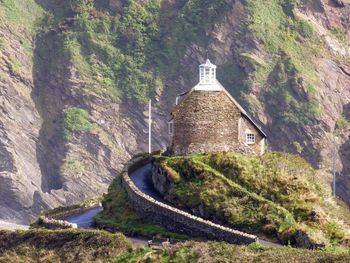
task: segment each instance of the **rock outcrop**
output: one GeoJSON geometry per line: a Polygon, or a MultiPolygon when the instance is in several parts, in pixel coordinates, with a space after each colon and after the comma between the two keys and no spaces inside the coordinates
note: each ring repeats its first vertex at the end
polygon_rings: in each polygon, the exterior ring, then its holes
{"type": "MultiPolygon", "coordinates": [[[[69,40],[68,29],[74,26],[75,19],[73,15],[65,16],[70,6],[63,2],[25,1],[26,9],[32,13],[16,14],[22,8],[19,0],[13,0],[13,5],[0,3],[0,215],[0,220],[9,220],[19,223],[28,223],[43,210],[62,205],[69,205],[105,192],[112,179],[133,154],[147,150],[147,107],[144,103],[130,99],[114,99],[100,94],[94,90],[104,83],[103,76],[96,74],[99,82],[93,83],[85,80],[81,68],[87,66],[80,60],[79,52],[72,54],[73,60],[67,59],[65,48],[67,43],[74,46],[74,42],[64,42],[62,36],[69,40]],[[64,138],[63,131],[65,110],[73,107],[85,109],[88,113],[92,127],[89,132],[75,131],[71,139],[64,138]]],[[[211,23],[204,28],[200,20],[192,20],[180,26],[178,21],[187,16],[190,8],[201,8],[197,6],[188,7],[187,1],[163,0],[160,7],[159,44],[151,55],[164,57],[167,51],[176,59],[155,64],[154,75],[160,75],[153,92],[158,104],[154,108],[154,149],[166,148],[169,141],[166,124],[168,114],[173,105],[177,93],[188,90],[198,82],[197,67],[203,61],[207,49],[213,62],[218,65],[219,79],[244,108],[260,122],[269,137],[269,145],[275,150],[300,153],[316,167],[329,171],[332,163],[332,135],[338,122],[350,100],[350,75],[349,54],[350,4],[345,1],[323,0],[303,0],[293,13],[284,5],[284,11],[294,21],[303,21],[300,32],[292,32],[296,37],[290,41],[298,44],[291,47],[307,47],[307,36],[314,34],[318,42],[313,42],[310,48],[315,69],[306,68],[306,75],[310,73],[313,86],[308,85],[307,79],[299,74],[298,68],[287,72],[292,66],[294,59],[283,50],[273,54],[262,38],[263,34],[250,26],[249,1],[212,1],[226,5],[214,19],[205,20],[211,23]],[[273,69],[263,82],[259,77],[272,65],[273,69]],[[169,61],[178,61],[179,65],[165,73],[164,67],[172,67],[169,61]],[[296,102],[300,103],[297,115],[293,112],[296,102]],[[282,98],[277,96],[285,90],[289,92],[282,98]],[[178,47],[168,46],[169,42],[178,43],[178,47]],[[278,56],[278,63],[268,64],[278,56]],[[180,41],[168,32],[175,32],[180,41]],[[297,123],[305,117],[307,121],[297,123]],[[185,30],[188,35],[180,36],[185,30]],[[181,30],[173,30],[177,25],[181,30]]],[[[337,171],[348,175],[349,125],[344,126],[338,141],[337,171]]],[[[127,1],[111,0],[103,4],[97,3],[96,10],[91,11],[91,20],[99,19],[107,7],[117,14],[124,12],[127,1]]],[[[134,37],[148,33],[124,33],[132,41],[134,37]]],[[[101,66],[98,56],[91,56],[96,66],[101,66]]],[[[87,26],[83,19],[77,25],[87,26]]],[[[115,32],[110,32],[111,39],[115,39],[115,32]]],[[[201,16],[200,10],[191,10],[201,16]]],[[[139,0],[143,6],[147,1],[139,0]]],[[[118,38],[118,45],[123,41],[118,38]]]]}

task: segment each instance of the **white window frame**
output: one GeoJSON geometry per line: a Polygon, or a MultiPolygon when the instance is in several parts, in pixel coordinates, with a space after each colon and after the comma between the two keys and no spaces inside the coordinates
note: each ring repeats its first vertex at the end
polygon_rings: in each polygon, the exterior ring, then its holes
{"type": "Polygon", "coordinates": [[[174,121],[169,121],[168,124],[168,129],[169,135],[174,135],[174,121]]]}
{"type": "Polygon", "coordinates": [[[256,143],[256,134],[255,134],[251,132],[247,132],[246,135],[246,139],[245,137],[246,144],[251,145],[256,143]]]}

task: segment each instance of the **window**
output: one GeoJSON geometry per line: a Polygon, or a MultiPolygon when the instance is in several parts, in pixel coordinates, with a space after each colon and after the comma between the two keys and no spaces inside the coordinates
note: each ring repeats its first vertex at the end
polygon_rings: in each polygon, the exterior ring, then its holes
{"type": "Polygon", "coordinates": [[[256,140],[256,138],[255,134],[251,133],[246,133],[246,143],[249,144],[255,144],[256,140]]]}
{"type": "Polygon", "coordinates": [[[174,123],[175,122],[171,121],[169,122],[168,123],[169,135],[173,135],[174,133],[174,123]]]}

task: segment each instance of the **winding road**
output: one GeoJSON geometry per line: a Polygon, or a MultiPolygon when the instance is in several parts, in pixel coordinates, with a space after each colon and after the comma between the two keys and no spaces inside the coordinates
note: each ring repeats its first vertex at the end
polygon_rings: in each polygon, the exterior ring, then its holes
{"type": "MultiPolygon", "coordinates": [[[[130,177],[134,183],[141,191],[142,192],[150,196],[156,200],[158,201],[166,204],[172,206],[172,204],[163,199],[163,198],[154,187],[152,181],[150,174],[152,170],[152,165],[150,164],[146,164],[146,165],[136,170],[130,174],[130,177]]],[[[258,243],[259,243],[266,246],[275,247],[282,247],[282,245],[280,244],[265,240],[263,240],[259,238],[258,243]]]]}
{"type": "MultiPolygon", "coordinates": [[[[152,167],[151,164],[146,164],[146,165],[136,170],[130,174],[130,177],[133,181],[136,186],[144,193],[150,196],[160,202],[162,202],[168,205],[172,205],[170,203],[164,200],[154,187],[150,175],[152,167]]],[[[95,228],[94,217],[104,209],[101,207],[97,207],[88,210],[76,215],[68,216],[65,221],[76,224],[78,228],[85,229],[91,229],[95,228]]],[[[126,236],[133,244],[135,248],[140,248],[148,246],[148,239],[130,237],[126,236]]],[[[23,229],[28,229],[28,226],[21,226],[0,221],[0,229],[12,230],[23,229]]],[[[259,243],[263,245],[273,247],[280,247],[283,245],[269,241],[259,239],[259,243]]]]}
{"type": "Polygon", "coordinates": [[[94,227],[94,220],[93,220],[96,215],[102,211],[103,211],[103,208],[101,207],[96,207],[98,208],[93,208],[82,213],[77,215],[70,216],[66,218],[65,217],[65,221],[70,222],[68,223],[76,224],[78,228],[87,229],[95,228],[94,227]]]}
{"type": "MultiPolygon", "coordinates": [[[[151,171],[151,164],[147,164],[133,172],[130,176],[133,181],[138,188],[144,193],[152,197],[158,201],[170,204],[163,200],[162,196],[157,192],[153,186],[150,176],[148,176],[151,171]]],[[[70,216],[64,219],[66,222],[77,224],[78,228],[86,229],[90,229],[95,227],[94,222],[94,217],[104,209],[101,207],[96,207],[98,208],[93,208],[82,213],[77,215],[70,216]]]]}
{"type": "MultiPolygon", "coordinates": [[[[164,203],[168,205],[172,205],[169,202],[165,201],[161,195],[157,191],[154,187],[150,175],[152,167],[151,164],[146,164],[146,165],[136,170],[130,174],[130,177],[136,186],[144,193],[150,196],[156,200],[164,203]]],[[[78,228],[88,229],[90,228],[94,228],[94,217],[104,209],[102,207],[98,207],[84,212],[82,214],[71,216],[65,219],[68,222],[77,224],[78,228]]],[[[147,246],[147,240],[138,238],[128,237],[129,240],[137,247],[143,247],[147,246]]],[[[259,243],[266,246],[274,247],[278,247],[282,246],[282,245],[269,241],[259,239],[259,243]]]]}
{"type": "Polygon", "coordinates": [[[153,198],[158,201],[168,205],[172,205],[170,203],[163,199],[163,198],[155,188],[154,188],[151,177],[152,168],[152,164],[149,163],[142,167],[136,170],[130,174],[130,178],[139,189],[145,194],[153,198]]]}

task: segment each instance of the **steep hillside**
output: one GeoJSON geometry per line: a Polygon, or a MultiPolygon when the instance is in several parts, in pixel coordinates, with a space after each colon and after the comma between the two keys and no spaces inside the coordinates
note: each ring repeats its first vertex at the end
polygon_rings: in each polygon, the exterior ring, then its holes
{"type": "Polygon", "coordinates": [[[102,231],[80,230],[61,230],[57,231],[39,230],[32,230],[30,231],[0,231],[0,261],[3,262],[89,262],[109,262],[114,258],[128,253],[132,248],[131,243],[121,234],[112,234],[102,231]]]}
{"type": "MultiPolygon", "coordinates": [[[[0,153],[0,219],[15,219],[19,222],[27,222],[44,209],[74,203],[103,192],[122,165],[132,154],[146,149],[147,138],[146,103],[149,97],[154,100],[154,149],[167,146],[166,117],[177,93],[187,90],[197,82],[197,65],[202,62],[208,50],[211,59],[219,66],[218,78],[255,118],[259,119],[267,132],[272,149],[303,154],[315,167],[329,169],[331,161],[332,134],[338,126],[339,140],[338,172],[348,173],[349,135],[350,119],[348,115],[350,67],[347,62],[349,55],[349,22],[350,4],[344,0],[204,0],[147,0],[74,0],[70,1],[28,0],[0,0],[0,84],[1,88],[0,153]]],[[[341,190],[347,196],[348,187],[341,190]]]]}
{"type": "Polygon", "coordinates": [[[233,154],[219,153],[215,154],[186,157],[158,157],[155,164],[166,173],[153,174],[152,179],[157,190],[170,202],[175,206],[187,210],[196,215],[246,232],[277,239],[283,243],[303,247],[310,247],[314,244],[324,244],[328,247],[337,244],[348,245],[350,235],[349,229],[349,209],[341,206],[331,196],[327,185],[323,185],[316,175],[313,169],[301,158],[295,156],[278,153],[269,153],[259,158],[233,154]]]}
{"type": "MultiPolygon", "coordinates": [[[[1,42],[0,57],[0,84],[2,88],[1,135],[0,218],[28,224],[41,210],[61,205],[73,204],[92,196],[100,195],[106,190],[112,179],[125,161],[136,152],[145,150],[148,136],[145,108],[146,95],[138,95],[141,100],[127,100],[117,94],[119,90],[115,82],[101,74],[118,74],[116,70],[107,70],[102,61],[110,61],[112,66],[118,67],[115,63],[124,64],[117,59],[118,55],[112,45],[108,45],[108,38],[112,43],[116,33],[111,31],[115,20],[101,12],[95,12],[96,18],[87,16],[98,32],[93,35],[84,26],[84,19],[72,11],[69,3],[46,1],[7,1],[0,1],[1,22],[0,29],[1,42]],[[81,52],[94,52],[87,49],[96,47],[96,54],[83,56],[81,52]],[[109,58],[106,50],[111,52],[115,57],[109,58]],[[102,60],[97,56],[108,56],[102,60]]],[[[154,111],[155,118],[154,127],[155,132],[154,147],[165,147],[165,141],[160,132],[165,124],[157,121],[161,117],[154,111]]],[[[134,74],[130,73],[129,77],[133,78],[134,74]]]]}
{"type": "Polygon", "coordinates": [[[170,262],[184,262],[188,263],[203,262],[252,262],[256,261],[269,262],[281,262],[287,258],[292,262],[349,262],[350,258],[349,253],[345,251],[316,251],[286,248],[267,248],[255,243],[248,246],[238,246],[215,242],[189,242],[172,246],[159,250],[152,250],[148,248],[140,249],[134,249],[124,236],[120,234],[113,235],[102,231],[71,230],[51,231],[40,230],[38,231],[18,232],[0,231],[0,262],[51,262],[55,263],[66,262],[116,262],[120,263],[141,262],[170,262]]]}

